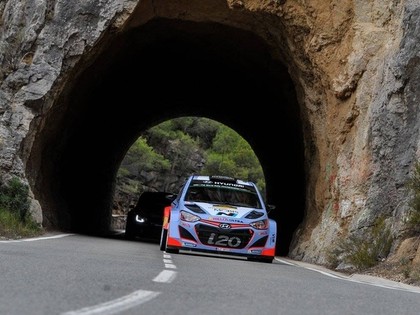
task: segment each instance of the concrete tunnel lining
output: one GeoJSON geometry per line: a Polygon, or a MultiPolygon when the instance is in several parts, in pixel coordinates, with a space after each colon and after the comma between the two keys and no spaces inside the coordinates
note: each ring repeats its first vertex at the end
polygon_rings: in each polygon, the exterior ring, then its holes
{"type": "Polygon", "coordinates": [[[113,38],[93,62],[79,65],[86,68],[73,78],[72,87],[65,88],[40,126],[44,126],[33,144],[27,167],[35,194],[43,206],[44,225],[49,228],[99,235],[107,232],[110,227],[111,204],[115,178],[118,167],[126,152],[141,132],[163,121],[180,116],[203,116],[222,122],[235,130],[250,143],[262,165],[266,179],[268,202],[278,207],[270,214],[278,223],[278,255],[286,255],[294,232],[303,219],[305,206],[303,148],[303,141],[299,110],[292,81],[285,66],[270,56],[269,48],[260,38],[249,32],[213,23],[184,22],[164,19],[155,19],[141,27],[113,38]],[[33,165],[38,165],[37,171],[29,170],[33,165]]]}

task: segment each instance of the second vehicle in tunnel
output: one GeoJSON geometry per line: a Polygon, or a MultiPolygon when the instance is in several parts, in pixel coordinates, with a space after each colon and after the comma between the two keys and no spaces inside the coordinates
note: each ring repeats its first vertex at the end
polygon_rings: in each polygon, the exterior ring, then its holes
{"type": "Polygon", "coordinates": [[[170,193],[164,192],[152,192],[148,191],[141,194],[135,207],[128,212],[126,220],[125,234],[125,238],[132,239],[138,238],[159,241],[162,227],[162,221],[164,208],[169,205],[176,196],[170,193]]]}

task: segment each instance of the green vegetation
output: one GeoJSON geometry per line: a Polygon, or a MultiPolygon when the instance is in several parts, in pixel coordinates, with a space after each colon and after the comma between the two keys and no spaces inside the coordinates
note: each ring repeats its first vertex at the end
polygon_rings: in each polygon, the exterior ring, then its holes
{"type": "MultiPolygon", "coordinates": [[[[336,268],[341,262],[349,264],[359,271],[364,270],[376,266],[379,262],[378,258],[384,258],[388,256],[393,240],[390,229],[386,226],[384,218],[379,218],[367,234],[359,236],[352,235],[347,239],[343,240],[333,249],[327,253],[327,259],[329,267],[336,268]]],[[[411,197],[410,202],[410,212],[406,221],[407,227],[407,237],[420,235],[420,160],[415,165],[413,173],[407,183],[407,188],[409,189],[411,197]]],[[[417,284],[420,280],[420,270],[418,264],[414,265],[409,257],[401,259],[398,263],[388,263],[388,266],[392,266],[393,272],[401,274],[406,280],[417,284]]]]}
{"type": "Polygon", "coordinates": [[[170,166],[170,162],[164,158],[161,154],[156,153],[147,143],[147,140],[143,137],[139,137],[136,141],[132,146],[129,151],[125,158],[126,160],[126,167],[129,166],[133,167],[138,172],[143,171],[141,170],[150,171],[156,169],[163,169],[167,170],[170,166]],[[141,163],[138,158],[140,155],[142,158],[141,163]]]}
{"type": "Polygon", "coordinates": [[[231,176],[252,181],[258,185],[261,191],[265,191],[265,183],[262,168],[251,147],[248,143],[233,130],[224,125],[221,125],[218,130],[216,135],[213,140],[212,146],[207,151],[207,161],[201,173],[208,175],[213,174],[222,174],[227,176],[231,176]]]}
{"type": "Polygon", "coordinates": [[[161,190],[173,192],[177,192],[185,179],[192,174],[215,174],[232,176],[246,180],[254,181],[259,187],[261,191],[265,196],[265,181],[262,169],[258,160],[250,145],[238,134],[230,128],[210,119],[199,117],[182,117],[163,122],[145,131],[129,150],[121,164],[117,177],[116,195],[114,197],[114,209],[120,208],[116,204],[125,205],[131,202],[144,190],[161,190]]]}
{"type": "Polygon", "coordinates": [[[408,182],[407,185],[410,190],[412,194],[412,198],[410,202],[411,211],[408,218],[407,222],[410,233],[415,234],[420,234],[420,160],[415,165],[414,173],[408,182]]]}
{"type": "Polygon", "coordinates": [[[369,230],[367,234],[359,235],[361,236],[352,235],[347,239],[341,241],[333,250],[328,253],[328,264],[335,269],[340,261],[352,265],[357,270],[364,270],[378,264],[380,258],[384,258],[388,256],[393,240],[390,229],[386,225],[385,218],[380,216],[369,230]]]}
{"type": "Polygon", "coordinates": [[[0,236],[7,238],[15,238],[36,236],[42,233],[42,229],[31,217],[29,211],[28,188],[26,185],[22,184],[18,178],[13,178],[7,183],[0,183],[0,236]]]}

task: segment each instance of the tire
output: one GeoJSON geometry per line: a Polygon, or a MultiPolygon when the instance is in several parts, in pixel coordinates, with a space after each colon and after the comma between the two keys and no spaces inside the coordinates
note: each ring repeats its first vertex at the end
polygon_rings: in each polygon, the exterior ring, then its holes
{"type": "Polygon", "coordinates": [[[179,249],[170,248],[166,248],[165,252],[166,251],[168,253],[178,254],[179,253],[179,249]]]}
{"type": "Polygon", "coordinates": [[[249,261],[265,263],[272,263],[274,258],[266,258],[252,257],[248,257],[247,260],[249,261]]]}
{"type": "Polygon", "coordinates": [[[168,253],[178,254],[179,253],[179,249],[175,248],[168,248],[167,245],[167,235],[168,231],[166,229],[165,242],[165,252],[168,253]]]}
{"type": "Polygon", "coordinates": [[[130,227],[126,226],[125,233],[124,235],[125,239],[129,240],[133,240],[135,237],[135,236],[132,231],[130,227]]]}
{"type": "Polygon", "coordinates": [[[259,261],[263,263],[272,263],[273,261],[273,259],[271,258],[261,258],[259,261]]]}
{"type": "Polygon", "coordinates": [[[166,249],[167,231],[167,229],[162,228],[161,236],[160,241],[160,249],[161,251],[165,251],[166,249]]]}
{"type": "Polygon", "coordinates": [[[167,245],[167,240],[168,230],[166,229],[162,229],[161,237],[160,242],[160,250],[168,253],[172,253],[177,254],[179,253],[179,249],[173,248],[168,248],[167,245]]]}

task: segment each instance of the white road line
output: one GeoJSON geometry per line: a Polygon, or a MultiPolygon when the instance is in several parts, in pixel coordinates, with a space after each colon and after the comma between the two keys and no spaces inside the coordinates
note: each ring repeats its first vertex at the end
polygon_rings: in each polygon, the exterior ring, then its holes
{"type": "Polygon", "coordinates": [[[335,275],[331,273],[324,271],[319,270],[314,268],[306,267],[303,268],[314,271],[330,277],[343,280],[348,280],[353,281],[353,280],[348,278],[344,276],[341,276],[335,275]]]}
{"type": "Polygon", "coordinates": [[[327,271],[323,271],[315,268],[308,267],[293,263],[277,258],[274,259],[282,263],[289,265],[300,267],[320,273],[333,278],[345,280],[351,280],[347,277],[334,274],[327,271]]]}
{"type": "Polygon", "coordinates": [[[65,237],[70,236],[75,234],[58,234],[60,235],[49,236],[45,237],[31,238],[15,240],[10,240],[0,241],[0,243],[11,243],[22,242],[26,242],[42,240],[53,239],[65,237]]]}
{"type": "Polygon", "coordinates": [[[284,264],[295,266],[297,265],[294,264],[289,262],[275,257],[275,261],[276,260],[284,264]]]}
{"type": "Polygon", "coordinates": [[[173,264],[171,264],[165,263],[165,268],[174,269],[176,269],[176,266],[173,264]]]}
{"type": "MultiPolygon", "coordinates": [[[[405,291],[416,293],[420,293],[420,289],[413,287],[412,289],[409,285],[405,286],[399,283],[394,284],[396,285],[390,284],[377,283],[373,282],[360,280],[345,276],[344,275],[342,276],[331,273],[327,271],[323,271],[318,269],[300,265],[301,264],[294,264],[278,258],[275,258],[275,260],[288,265],[291,265],[304,268],[305,269],[317,272],[332,278],[348,281],[361,284],[365,284],[394,290],[405,291]]],[[[387,280],[382,280],[385,281],[387,280]]]]}
{"type": "Polygon", "coordinates": [[[165,254],[164,252],[163,257],[169,259],[171,258],[171,255],[166,253],[165,254]]]}
{"type": "Polygon", "coordinates": [[[165,263],[169,263],[172,264],[172,260],[170,259],[163,259],[164,264],[165,263]]]}
{"type": "Polygon", "coordinates": [[[153,279],[153,281],[158,282],[164,283],[168,283],[172,282],[175,278],[177,273],[176,271],[168,270],[163,270],[160,274],[153,279]]]}
{"type": "Polygon", "coordinates": [[[156,292],[143,290],[139,290],[130,294],[117,299],[100,304],[97,305],[63,313],[60,315],[95,315],[93,314],[109,315],[118,313],[128,309],[146,302],[158,296],[161,292],[156,292]]]}

